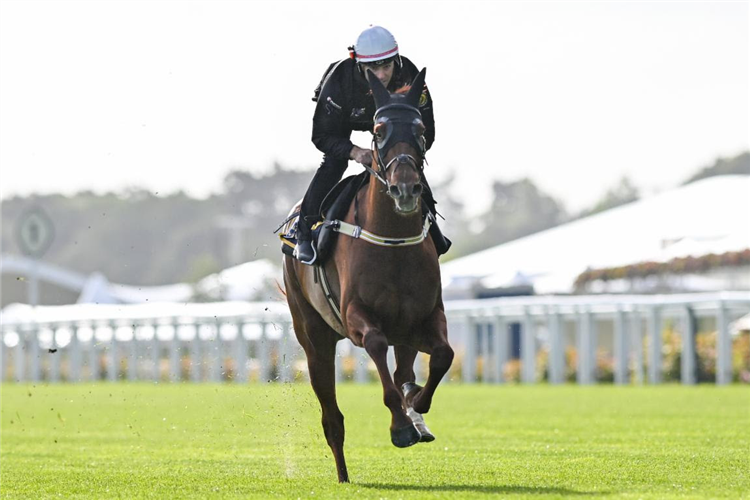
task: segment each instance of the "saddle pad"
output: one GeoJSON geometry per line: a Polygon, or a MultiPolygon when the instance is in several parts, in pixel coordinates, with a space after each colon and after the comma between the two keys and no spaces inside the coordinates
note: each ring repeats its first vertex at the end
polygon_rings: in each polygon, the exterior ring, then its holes
{"type": "MultiPolygon", "coordinates": [[[[326,196],[321,206],[321,210],[324,220],[330,220],[343,219],[346,215],[353,199],[358,191],[369,179],[369,173],[365,171],[357,175],[347,177],[338,183],[326,196]]],[[[295,206],[279,229],[282,249],[283,254],[292,256],[297,243],[297,234],[301,202],[295,206]]],[[[323,263],[328,256],[338,233],[324,226],[321,220],[312,226],[312,236],[318,256],[316,262],[323,263]]]]}
{"type": "Polygon", "coordinates": [[[281,247],[282,253],[292,256],[297,243],[297,230],[298,226],[301,202],[299,202],[292,210],[289,216],[277,231],[280,231],[279,236],[282,244],[281,247]]]}

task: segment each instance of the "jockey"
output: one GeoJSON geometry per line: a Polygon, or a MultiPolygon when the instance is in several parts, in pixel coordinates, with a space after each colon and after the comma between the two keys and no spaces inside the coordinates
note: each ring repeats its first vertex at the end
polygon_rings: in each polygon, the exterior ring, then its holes
{"type": "MultiPolygon", "coordinates": [[[[314,94],[313,101],[317,102],[313,119],[312,141],[324,155],[322,162],[315,174],[302,202],[298,226],[297,244],[293,255],[305,264],[313,264],[317,255],[311,240],[311,225],[318,220],[322,202],[327,193],[341,180],[350,159],[369,167],[372,163],[371,148],[361,148],[353,144],[350,138],[353,130],[372,131],[375,105],[365,74],[366,69],[371,70],[391,93],[403,86],[410,84],[418,73],[416,66],[409,60],[399,54],[397,42],[389,31],[379,26],[371,26],[360,34],[355,45],[349,48],[351,57],[331,64],[326,71],[314,94]]],[[[430,149],[435,137],[434,117],[431,97],[425,85],[418,107],[426,130],[424,134],[426,150],[430,149]]],[[[437,224],[433,224],[430,231],[440,256],[447,251],[452,243],[440,233],[437,224]]],[[[435,201],[423,175],[424,192],[422,198],[428,210],[435,215],[435,201]]]]}

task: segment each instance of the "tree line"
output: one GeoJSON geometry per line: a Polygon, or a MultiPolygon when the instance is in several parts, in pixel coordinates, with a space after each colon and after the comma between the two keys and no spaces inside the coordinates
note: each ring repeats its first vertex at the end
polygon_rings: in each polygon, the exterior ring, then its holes
{"type": "MultiPolygon", "coordinates": [[[[55,224],[57,237],[45,256],[46,261],[85,274],[98,271],[114,282],[136,285],[154,285],[181,282],[195,282],[204,276],[241,262],[263,258],[280,261],[280,242],[273,232],[285,218],[290,208],[303,194],[311,178],[311,172],[286,169],[277,163],[269,174],[261,175],[237,169],[224,177],[221,192],[204,199],[196,199],[180,191],[164,196],[137,187],[102,195],[86,191],[70,196],[57,194],[7,198],[1,204],[3,253],[20,254],[15,235],[16,223],[23,212],[34,206],[42,207],[55,224]]],[[[568,213],[562,203],[542,191],[529,179],[493,182],[492,203],[484,213],[470,219],[465,213],[462,201],[450,193],[453,179],[449,178],[440,185],[433,186],[439,197],[438,210],[448,218],[440,224],[455,243],[445,258],[452,259],[553,227],[562,223],[637,200],[640,192],[626,177],[605,192],[597,203],[580,213],[568,213]]],[[[690,177],[687,182],[713,175],[732,173],[750,173],[750,153],[744,153],[734,158],[721,159],[690,177]]]]}

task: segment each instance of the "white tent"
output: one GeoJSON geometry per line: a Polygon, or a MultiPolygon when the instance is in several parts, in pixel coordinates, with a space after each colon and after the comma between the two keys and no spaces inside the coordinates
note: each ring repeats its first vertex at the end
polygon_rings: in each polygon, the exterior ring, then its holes
{"type": "Polygon", "coordinates": [[[666,261],[676,257],[716,254],[750,248],[750,175],[730,175],[713,177],[686,185],[658,195],[581,219],[445,263],[441,268],[446,297],[477,284],[487,288],[496,288],[524,283],[533,285],[536,293],[571,293],[576,276],[588,269],[619,266],[648,261],[666,261]]]}
{"type": "Polygon", "coordinates": [[[239,301],[274,300],[279,296],[278,285],[282,281],[281,268],[266,258],[238,265],[206,277],[195,285],[187,283],[179,283],[156,286],[143,286],[112,283],[101,273],[95,272],[87,276],[55,265],[21,256],[3,254],[0,258],[0,271],[4,274],[29,276],[35,271],[42,282],[47,282],[78,293],[78,304],[134,304],[164,302],[176,302],[183,303],[191,301],[197,293],[204,299],[220,301],[239,301]]]}
{"type": "Polygon", "coordinates": [[[278,289],[279,284],[283,282],[281,268],[268,259],[260,259],[255,261],[247,262],[224,270],[218,273],[208,276],[200,281],[197,286],[197,291],[211,299],[232,301],[239,300],[251,301],[260,300],[274,300],[281,295],[278,289]]]}

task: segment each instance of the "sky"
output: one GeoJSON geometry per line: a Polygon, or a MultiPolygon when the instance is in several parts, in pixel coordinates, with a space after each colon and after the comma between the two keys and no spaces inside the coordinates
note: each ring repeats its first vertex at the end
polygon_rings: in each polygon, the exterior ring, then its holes
{"type": "MultiPolygon", "coordinates": [[[[401,52],[421,67],[427,66],[427,82],[435,102],[436,141],[428,156],[427,177],[433,185],[455,174],[453,194],[476,213],[489,203],[491,182],[529,178],[573,211],[591,205],[626,175],[647,195],[676,186],[700,168],[750,149],[750,14],[747,2],[400,2],[80,1],[1,1],[0,6],[0,195],[109,190],[143,187],[162,194],[183,190],[199,198],[220,190],[223,177],[233,169],[267,173],[275,162],[290,168],[313,170],[322,157],[311,142],[312,92],[329,63],[347,56],[347,48],[370,23],[385,26],[396,36],[401,52]]],[[[368,133],[354,133],[354,143],[364,147],[370,144],[368,133]]],[[[360,170],[351,162],[350,174],[360,170]]]]}

